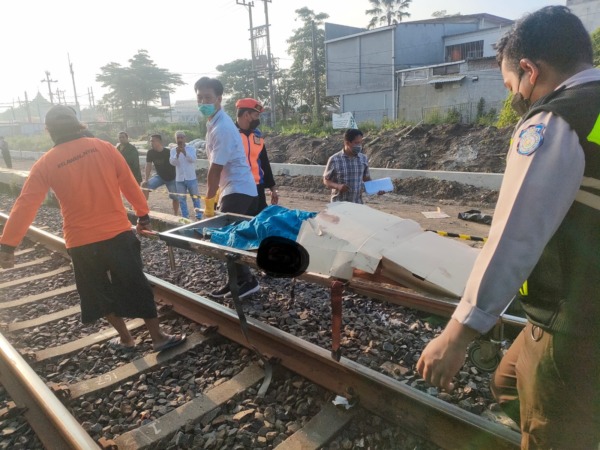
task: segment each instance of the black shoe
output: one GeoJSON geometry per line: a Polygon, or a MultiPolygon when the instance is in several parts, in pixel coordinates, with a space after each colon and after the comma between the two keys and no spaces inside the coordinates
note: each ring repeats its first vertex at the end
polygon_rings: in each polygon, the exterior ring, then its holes
{"type": "Polygon", "coordinates": [[[217,298],[224,298],[228,296],[226,295],[230,295],[230,288],[228,283],[220,288],[212,291],[209,295],[212,297],[217,298]]]}
{"type": "MultiPolygon", "coordinates": [[[[260,290],[260,286],[256,278],[252,278],[250,281],[244,282],[239,286],[238,293],[238,298],[242,299],[255,293],[260,290]]],[[[232,293],[228,292],[225,296],[225,298],[230,299],[232,298],[232,293]]]]}

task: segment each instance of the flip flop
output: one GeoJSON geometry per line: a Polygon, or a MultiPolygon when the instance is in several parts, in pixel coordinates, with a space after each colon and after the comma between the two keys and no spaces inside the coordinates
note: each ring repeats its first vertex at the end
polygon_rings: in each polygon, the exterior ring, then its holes
{"type": "Polygon", "coordinates": [[[185,334],[180,334],[182,335],[175,335],[171,336],[171,338],[163,344],[154,348],[154,352],[159,352],[178,346],[182,344],[186,341],[187,338],[185,334]]]}
{"type": "Polygon", "coordinates": [[[119,336],[116,337],[111,339],[107,342],[107,346],[115,350],[118,350],[126,352],[130,352],[135,350],[135,345],[131,346],[126,346],[121,343],[120,338],[119,336]]]}

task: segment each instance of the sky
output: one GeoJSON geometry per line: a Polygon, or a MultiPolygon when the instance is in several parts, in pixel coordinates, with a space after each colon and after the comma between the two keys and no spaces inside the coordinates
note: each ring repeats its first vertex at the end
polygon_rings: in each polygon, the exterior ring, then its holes
{"type": "MultiPolygon", "coordinates": [[[[75,99],[68,57],[72,63],[79,102],[83,108],[89,105],[88,91],[92,90],[96,103],[106,91],[95,79],[101,67],[113,61],[127,67],[129,59],[140,49],[146,49],[156,65],[181,75],[185,84],[171,95],[171,101],[194,99],[193,83],[202,76],[217,76],[216,66],[238,59],[250,59],[249,24],[248,7],[238,4],[245,0],[171,0],[164,2],[133,0],[104,0],[100,2],[65,0],[1,0],[0,5],[0,55],[3,63],[0,72],[0,111],[24,100],[26,91],[30,101],[39,91],[49,100],[45,71],[49,71],[53,93],[63,91],[67,103],[74,104],[75,99]]],[[[286,41],[301,24],[296,18],[295,10],[305,6],[317,13],[329,14],[328,22],[365,28],[369,19],[364,13],[370,6],[369,0],[272,0],[267,3],[271,37],[271,51],[283,69],[290,66],[291,59],[287,52],[286,41]]],[[[500,1],[476,0],[413,0],[408,12],[412,15],[405,21],[429,19],[434,11],[446,10],[448,14],[464,14],[487,13],[515,20],[526,13],[551,4],[565,4],[565,0],[504,0],[500,1]]],[[[254,27],[265,24],[265,9],[263,0],[253,0],[252,16],[254,27]]]]}

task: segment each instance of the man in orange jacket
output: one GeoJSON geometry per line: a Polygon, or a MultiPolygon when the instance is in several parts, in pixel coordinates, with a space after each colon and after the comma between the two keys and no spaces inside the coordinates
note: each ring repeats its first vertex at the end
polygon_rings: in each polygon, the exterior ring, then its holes
{"type": "Polygon", "coordinates": [[[258,203],[257,214],[267,207],[265,188],[268,188],[271,192],[271,205],[277,205],[279,200],[277,191],[264,140],[258,127],[260,124],[260,114],[264,109],[262,104],[256,100],[251,98],[244,98],[236,101],[237,115],[237,119],[236,124],[240,132],[248,163],[250,167],[257,187],[258,195],[258,203]]]}
{"type": "Polygon", "coordinates": [[[139,317],[144,319],[153,342],[154,350],[159,351],[183,343],[186,335],[167,335],[160,328],[152,289],[143,272],[139,241],[133,232],[121,196],[121,192],[136,210],[138,232],[150,229],[149,209],[143,194],[124,158],[111,143],[94,138],[86,137],[85,126],[79,122],[73,109],[64,105],[56,105],[49,110],[45,119],[46,127],[55,145],[34,164],[18,198],[15,203],[0,239],[0,268],[14,267],[14,251],[26,233],[49,189],[53,190],[60,203],[66,247],[72,259],[77,289],[80,297],[82,322],[89,323],[103,317],[117,330],[119,337],[112,341],[113,346],[120,348],[133,348],[136,344],[122,317],[139,317]]]}

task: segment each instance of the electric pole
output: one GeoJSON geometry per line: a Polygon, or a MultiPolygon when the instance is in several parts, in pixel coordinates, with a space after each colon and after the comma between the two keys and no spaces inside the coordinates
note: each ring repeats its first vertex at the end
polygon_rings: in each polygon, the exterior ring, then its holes
{"type": "Polygon", "coordinates": [[[28,119],[28,123],[32,123],[32,119],[31,114],[28,97],[26,90],[24,93],[26,110],[28,119]]]}
{"type": "Polygon", "coordinates": [[[80,117],[81,114],[80,107],[77,94],[75,80],[74,75],[73,66],[70,60],[70,56],[68,53],[68,59],[70,70],[72,81],[75,99],[76,110],[80,117]]]}
{"type": "Polygon", "coordinates": [[[51,104],[54,105],[53,96],[51,85],[51,83],[55,83],[58,81],[56,80],[51,80],[50,77],[50,73],[49,71],[45,71],[46,79],[42,79],[41,82],[46,82],[48,86],[48,90],[51,104]]]}
{"type": "Polygon", "coordinates": [[[254,33],[252,13],[252,7],[254,7],[254,1],[250,1],[246,2],[246,0],[235,0],[238,5],[246,6],[248,8],[249,16],[249,25],[251,49],[251,53],[252,57],[251,59],[252,67],[253,85],[253,89],[254,99],[258,100],[257,75],[255,57],[255,52],[254,33]]]}
{"type": "Polygon", "coordinates": [[[313,122],[319,124],[321,123],[321,107],[320,103],[319,82],[319,76],[317,56],[316,35],[316,29],[314,19],[311,23],[312,31],[312,56],[314,79],[314,83],[315,93],[313,109],[313,122]]]}
{"type": "Polygon", "coordinates": [[[270,44],[270,32],[269,28],[270,26],[268,16],[268,4],[272,0],[261,0],[264,2],[265,22],[266,33],[267,49],[267,59],[268,65],[269,85],[270,94],[271,112],[271,127],[274,127],[276,123],[276,112],[275,97],[273,81],[273,64],[271,51],[270,44]]]}
{"type": "Polygon", "coordinates": [[[89,104],[91,108],[95,108],[94,96],[92,87],[89,87],[88,90],[88,96],[89,104]]]}

